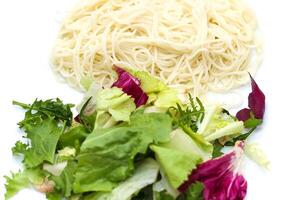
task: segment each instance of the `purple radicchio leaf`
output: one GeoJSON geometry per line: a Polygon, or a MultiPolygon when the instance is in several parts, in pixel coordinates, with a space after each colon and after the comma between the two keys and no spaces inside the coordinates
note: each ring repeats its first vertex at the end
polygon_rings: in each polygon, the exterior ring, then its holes
{"type": "Polygon", "coordinates": [[[241,110],[236,114],[236,116],[238,119],[239,120],[244,122],[251,118],[251,114],[250,116],[251,110],[247,108],[245,108],[241,110]]]}
{"type": "Polygon", "coordinates": [[[260,89],[255,81],[251,75],[250,76],[251,79],[252,93],[249,94],[248,101],[248,105],[251,110],[256,118],[259,119],[263,119],[263,117],[265,110],[265,96],[263,92],[260,89]]]}
{"type": "Polygon", "coordinates": [[[112,87],[117,87],[121,89],[122,89],[123,92],[127,94],[133,98],[135,103],[137,107],[139,107],[146,104],[148,99],[148,95],[141,89],[140,84],[141,84],[139,80],[135,77],[131,75],[131,74],[124,70],[119,67],[115,66],[115,69],[119,77],[117,81],[114,83],[113,83],[112,87]]]}
{"type": "Polygon", "coordinates": [[[239,111],[236,115],[236,116],[240,121],[244,121],[244,122],[251,118],[251,113],[253,114],[256,119],[263,119],[264,114],[265,110],[265,96],[263,92],[260,89],[255,81],[251,75],[252,74],[249,74],[251,79],[252,92],[249,94],[248,99],[248,107],[250,108],[245,108],[239,111]]]}
{"type": "Polygon", "coordinates": [[[200,181],[204,184],[204,188],[203,195],[204,200],[242,200],[245,198],[247,191],[247,182],[243,176],[239,172],[240,167],[243,154],[244,143],[241,141],[236,142],[234,150],[230,153],[226,154],[219,158],[210,160],[197,166],[197,168],[193,170],[187,181],[178,188],[180,192],[185,192],[194,182],[200,181]]]}

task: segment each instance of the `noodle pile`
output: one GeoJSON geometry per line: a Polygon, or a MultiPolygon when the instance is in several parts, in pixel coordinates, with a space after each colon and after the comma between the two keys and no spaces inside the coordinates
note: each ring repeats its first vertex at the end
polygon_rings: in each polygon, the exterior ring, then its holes
{"type": "Polygon", "coordinates": [[[259,41],[256,36],[257,28],[256,19],[251,11],[242,0],[81,0],[64,21],[55,45],[51,61],[54,69],[66,79],[69,84],[77,88],[81,88],[80,80],[84,77],[91,78],[105,87],[110,87],[117,75],[113,70],[113,65],[128,68],[147,71],[170,86],[182,92],[191,92],[195,97],[210,91],[221,92],[230,90],[248,82],[248,72],[254,73],[259,65],[261,52],[259,41]]]}

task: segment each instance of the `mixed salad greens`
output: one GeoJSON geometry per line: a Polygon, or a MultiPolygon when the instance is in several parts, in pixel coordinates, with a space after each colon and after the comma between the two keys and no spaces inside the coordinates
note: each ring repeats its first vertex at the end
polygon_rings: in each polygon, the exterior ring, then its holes
{"type": "MultiPolygon", "coordinates": [[[[265,106],[265,96],[252,78],[252,92],[249,96],[249,107],[242,110],[234,116],[220,106],[204,106],[200,100],[189,95],[187,104],[180,101],[175,90],[168,87],[161,81],[152,77],[146,72],[126,70],[116,67],[118,78],[111,88],[104,89],[87,79],[82,81],[87,89],[86,96],[77,108],[79,114],[74,117],[71,108],[75,106],[71,104],[65,104],[59,99],[52,99],[44,101],[36,100],[30,105],[17,102],[12,103],[26,110],[24,119],[18,125],[25,133],[23,141],[18,141],[12,149],[13,155],[22,155],[24,170],[5,177],[7,181],[5,198],[9,199],[22,189],[31,187],[46,194],[47,199],[52,200],[68,199],[73,200],[151,200],[200,200],[243,200],[247,191],[247,182],[239,170],[245,147],[245,139],[262,123],[265,106]],[[230,153],[223,155],[221,150],[225,146],[235,146],[230,153]]],[[[264,164],[268,163],[264,157],[257,158],[250,147],[251,156],[259,163],[264,164]]]]}

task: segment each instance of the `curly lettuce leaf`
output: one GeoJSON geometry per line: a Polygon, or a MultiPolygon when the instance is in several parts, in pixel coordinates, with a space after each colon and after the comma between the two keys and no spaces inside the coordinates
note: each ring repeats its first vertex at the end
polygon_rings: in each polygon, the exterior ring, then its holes
{"type": "Polygon", "coordinates": [[[52,163],[54,162],[55,153],[58,141],[60,137],[64,131],[66,126],[71,124],[72,119],[71,104],[65,104],[59,99],[54,100],[50,99],[45,101],[36,101],[31,105],[24,104],[17,102],[13,103],[22,107],[28,111],[25,114],[25,118],[19,124],[20,128],[24,129],[25,133],[25,138],[29,140],[30,146],[17,142],[13,149],[13,153],[24,154],[24,158],[23,162],[25,163],[26,167],[31,168],[35,167],[39,165],[45,161],[52,163]]]}
{"type": "Polygon", "coordinates": [[[38,168],[34,168],[36,169],[26,169],[25,171],[16,173],[12,173],[10,177],[9,176],[5,176],[6,181],[5,188],[6,188],[5,199],[7,200],[9,199],[19,192],[20,190],[31,187],[31,185],[37,185],[42,183],[44,179],[45,175],[45,173],[38,168]]]}
{"type": "Polygon", "coordinates": [[[28,149],[29,145],[24,143],[20,141],[17,141],[15,144],[15,145],[12,149],[13,156],[14,155],[22,154],[21,155],[26,153],[27,149],[28,149]]]}
{"type": "Polygon", "coordinates": [[[93,195],[94,197],[97,196],[96,200],[129,200],[142,189],[147,186],[153,184],[156,180],[158,175],[159,169],[159,167],[155,160],[148,158],[138,165],[133,175],[121,183],[109,193],[100,193],[97,195],[93,195]]]}
{"type": "Polygon", "coordinates": [[[30,186],[30,182],[26,174],[22,172],[20,172],[13,174],[12,172],[11,177],[5,176],[6,182],[5,189],[6,187],[5,199],[7,200],[14,196],[16,194],[21,190],[25,188],[31,187],[30,186]]]}
{"type": "Polygon", "coordinates": [[[198,131],[206,140],[211,141],[228,136],[233,137],[242,133],[244,129],[244,126],[242,122],[236,120],[236,118],[230,115],[222,108],[218,106],[213,106],[206,109],[206,111],[205,116],[202,122],[203,123],[200,123],[198,127],[198,131]]]}
{"type": "Polygon", "coordinates": [[[159,163],[170,184],[174,188],[178,188],[183,182],[187,180],[188,176],[192,170],[196,167],[196,165],[203,161],[201,148],[199,149],[198,145],[186,134],[180,129],[178,129],[174,131],[173,130],[170,142],[164,144],[158,145],[151,145],[151,149],[155,152],[155,156],[159,163]]]}
{"type": "Polygon", "coordinates": [[[27,137],[31,142],[31,147],[27,149],[24,155],[24,162],[27,167],[31,168],[39,165],[45,161],[52,163],[54,162],[56,148],[58,141],[64,130],[64,126],[59,126],[56,121],[52,118],[48,118],[43,120],[41,119],[35,121],[35,123],[29,124],[24,124],[25,129],[27,133],[27,137]]]}
{"type": "Polygon", "coordinates": [[[123,181],[134,173],[134,157],[139,153],[144,154],[147,150],[148,146],[156,141],[158,143],[162,141],[165,142],[171,130],[172,123],[170,118],[167,114],[157,113],[148,113],[141,116],[141,118],[133,117],[131,120],[131,124],[104,129],[95,129],[87,138],[81,146],[81,152],[78,156],[78,169],[75,176],[74,190],[76,193],[92,191],[99,191],[108,192],[118,185],[118,183],[123,181]],[[159,130],[159,132],[152,132],[152,130],[159,130]],[[156,127],[156,129],[148,128],[150,127],[156,127]],[[157,128],[162,127],[161,130],[157,128]]]}
{"type": "Polygon", "coordinates": [[[177,91],[168,87],[167,85],[157,78],[152,76],[148,72],[140,71],[129,70],[133,76],[137,78],[141,83],[141,87],[145,93],[149,96],[148,102],[146,103],[150,103],[154,102],[155,107],[164,108],[168,108],[175,105],[180,102],[180,101],[177,95],[177,91]]]}
{"type": "MultiPolygon", "coordinates": [[[[97,93],[97,109],[98,115],[103,113],[109,113],[114,120],[117,121],[124,121],[128,122],[130,120],[130,116],[132,112],[136,109],[136,107],[132,98],[123,92],[121,89],[115,87],[113,88],[105,89],[97,93]]],[[[96,117],[99,118],[98,116],[96,117]]],[[[96,122],[97,124],[97,119],[96,122]]]]}

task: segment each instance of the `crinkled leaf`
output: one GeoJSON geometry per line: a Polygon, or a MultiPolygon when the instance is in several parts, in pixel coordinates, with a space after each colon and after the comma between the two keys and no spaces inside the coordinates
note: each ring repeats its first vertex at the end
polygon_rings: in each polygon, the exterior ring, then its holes
{"type": "Polygon", "coordinates": [[[169,89],[165,89],[158,93],[157,92],[156,101],[154,103],[155,106],[161,108],[168,108],[175,105],[180,102],[180,101],[177,95],[177,91],[173,89],[167,88],[169,89]]]}
{"type": "Polygon", "coordinates": [[[16,193],[25,188],[31,187],[30,186],[30,182],[26,174],[22,172],[17,172],[19,173],[13,174],[12,173],[11,177],[5,176],[6,182],[6,186],[5,184],[6,189],[5,198],[7,200],[14,196],[16,193]]]}
{"type": "Polygon", "coordinates": [[[136,72],[131,71],[131,72],[135,78],[136,77],[141,83],[141,87],[145,93],[146,92],[147,94],[154,93],[158,93],[168,88],[167,87],[161,80],[152,76],[147,72],[141,71],[134,71],[136,72]]]}
{"type": "Polygon", "coordinates": [[[53,164],[57,144],[60,137],[64,130],[64,126],[59,126],[55,120],[51,118],[47,118],[45,119],[40,119],[35,121],[35,123],[28,123],[24,124],[27,135],[26,137],[31,140],[31,147],[26,150],[24,158],[24,162],[27,167],[31,168],[40,165],[43,161],[47,161],[53,164]]]}
{"type": "Polygon", "coordinates": [[[97,113],[99,116],[99,112],[104,113],[104,112],[108,112],[112,117],[115,121],[127,121],[128,123],[131,114],[136,108],[136,107],[131,97],[124,93],[121,89],[117,88],[110,88],[102,90],[98,93],[97,98],[97,113]]]}
{"type": "Polygon", "coordinates": [[[13,155],[21,154],[25,154],[29,145],[27,144],[22,143],[21,141],[17,141],[15,144],[15,145],[12,149],[13,155]]]}
{"type": "Polygon", "coordinates": [[[198,146],[189,136],[179,129],[172,132],[172,137],[170,142],[159,145],[152,145],[151,148],[155,153],[156,159],[157,159],[169,182],[173,188],[179,187],[183,182],[187,180],[188,176],[191,172],[196,166],[198,164],[203,160],[202,155],[202,150],[198,146]]]}
{"type": "Polygon", "coordinates": [[[141,88],[142,88],[144,92],[146,92],[149,97],[147,103],[151,103],[154,102],[154,105],[159,108],[168,108],[172,106],[176,106],[176,104],[180,102],[180,101],[177,95],[177,91],[173,89],[170,88],[160,80],[159,79],[154,77],[147,72],[130,70],[131,74],[135,77],[139,79],[141,83],[141,88]]]}
{"type": "Polygon", "coordinates": [[[98,196],[98,200],[102,199],[103,200],[126,200],[130,199],[142,189],[148,185],[152,184],[156,181],[159,170],[159,167],[155,160],[151,159],[146,159],[146,160],[139,164],[136,169],[133,175],[121,183],[109,193],[105,193],[98,196]]]}
{"type": "Polygon", "coordinates": [[[95,129],[87,138],[81,146],[81,152],[78,156],[78,168],[76,175],[74,186],[75,192],[100,191],[109,192],[122,181],[131,176],[134,171],[134,157],[139,153],[145,153],[149,145],[155,141],[158,142],[165,141],[171,130],[171,120],[168,115],[159,113],[148,113],[141,116],[145,121],[135,118],[131,119],[131,123],[132,124],[105,129],[95,129]],[[156,132],[152,132],[149,126],[158,127],[166,127],[156,132]],[[134,121],[138,119],[138,123],[134,121]],[[166,118],[165,120],[162,116],[166,118]]]}
{"type": "Polygon", "coordinates": [[[172,130],[171,126],[172,122],[172,120],[167,114],[161,113],[145,113],[147,114],[137,112],[132,115],[131,120],[130,126],[134,127],[139,128],[143,130],[144,134],[151,135],[154,139],[155,143],[162,143],[167,142],[171,139],[170,138],[169,134],[164,134],[166,133],[170,133],[172,130]]]}
{"type": "Polygon", "coordinates": [[[38,168],[34,168],[36,169],[28,169],[22,172],[14,173],[11,174],[11,177],[7,176],[5,176],[6,182],[5,186],[6,190],[5,197],[6,200],[10,199],[12,197],[21,190],[27,188],[28,188],[33,184],[40,184],[42,183],[45,176],[45,174],[38,168]]]}

